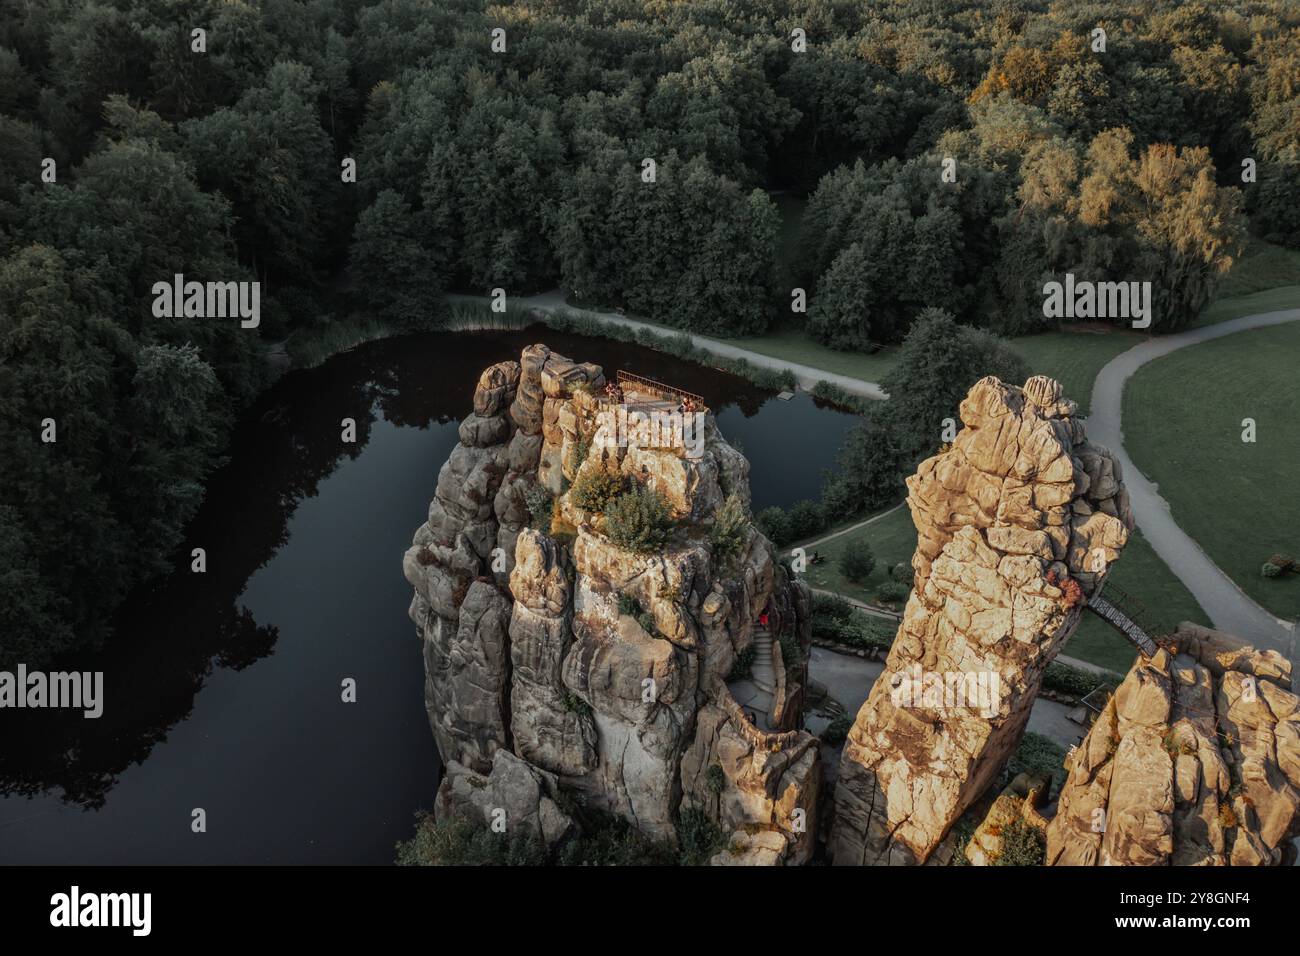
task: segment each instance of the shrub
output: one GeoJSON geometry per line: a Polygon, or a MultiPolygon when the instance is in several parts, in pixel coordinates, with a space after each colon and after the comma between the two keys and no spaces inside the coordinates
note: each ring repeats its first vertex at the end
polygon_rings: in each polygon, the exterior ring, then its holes
{"type": "Polygon", "coordinates": [[[822,504],[805,499],[798,502],[789,510],[788,515],[790,540],[797,541],[807,538],[824,529],[826,525],[826,511],[822,504]]]}
{"type": "Polygon", "coordinates": [[[700,809],[693,808],[682,811],[677,826],[680,848],[678,859],[682,866],[699,866],[706,865],[711,857],[722,849],[726,841],[726,837],[715,823],[700,809]]]}
{"type": "Polygon", "coordinates": [[[571,692],[566,692],[563,698],[563,702],[565,709],[581,716],[591,716],[593,709],[591,705],[582,698],[571,692]]]}
{"type": "Polygon", "coordinates": [[[523,832],[508,834],[495,833],[481,821],[473,821],[459,815],[442,821],[435,821],[431,815],[420,815],[415,836],[411,840],[397,843],[397,864],[408,866],[469,866],[542,865],[546,860],[546,850],[538,839],[523,832]]]}
{"type": "Polygon", "coordinates": [[[849,716],[843,714],[833,718],[819,736],[823,743],[834,746],[843,743],[846,739],[853,722],[849,716]]]}
{"type": "Polygon", "coordinates": [[[614,499],[606,508],[606,533],[610,541],[622,548],[639,553],[649,553],[662,549],[670,539],[674,526],[666,499],[657,490],[642,486],[638,486],[614,499]]]}
{"type": "Polygon", "coordinates": [[[839,560],[839,566],[841,571],[848,580],[857,583],[864,581],[874,570],[876,559],[869,545],[865,542],[847,544],[839,560]]]}
{"type": "Polygon", "coordinates": [[[570,473],[576,475],[587,458],[590,451],[590,441],[586,438],[580,438],[571,445],[568,460],[568,468],[570,473]]]}
{"type": "Polygon", "coordinates": [[[745,542],[749,518],[744,502],[737,494],[731,493],[717,513],[709,535],[715,557],[720,561],[724,561],[738,553],[745,542]]]}
{"type": "Polygon", "coordinates": [[[729,683],[750,678],[752,674],[752,669],[755,657],[755,647],[751,644],[737,654],[725,680],[729,683]]]}
{"type": "Polygon", "coordinates": [[[953,825],[952,832],[955,836],[954,851],[950,862],[951,866],[967,866],[971,865],[965,854],[965,850],[973,836],[980,822],[973,811],[968,811],[953,825]]]}
{"type": "Polygon", "coordinates": [[[725,774],[720,765],[715,763],[711,765],[706,773],[706,789],[715,796],[720,796],[725,788],[726,782],[725,774]]]}
{"type": "Polygon", "coordinates": [[[558,864],[562,866],[671,866],[677,862],[678,853],[667,840],[657,840],[642,833],[624,819],[608,814],[599,814],[589,811],[582,818],[582,835],[566,844],[559,854],[558,864]]]}
{"type": "Polygon", "coordinates": [[[570,500],[578,507],[587,512],[598,513],[604,512],[612,501],[626,489],[627,483],[626,478],[621,475],[611,474],[603,469],[593,468],[579,473],[569,492],[570,500]]]}
{"type": "Polygon", "coordinates": [[[894,580],[880,585],[875,592],[876,599],[882,603],[901,603],[907,600],[910,593],[910,587],[894,580]]]}
{"type": "Polygon", "coordinates": [[[1046,841],[1043,831],[1030,825],[1025,820],[1016,820],[1002,830],[1002,850],[994,862],[995,866],[1040,866],[1045,863],[1046,841]]]}
{"type": "Polygon", "coordinates": [[[851,392],[837,384],[821,380],[812,388],[812,394],[818,401],[838,406],[856,412],[864,412],[874,400],[851,392]]]}
{"type": "Polygon", "coordinates": [[[422,566],[429,566],[436,562],[436,557],[433,551],[427,546],[422,546],[417,552],[416,558],[418,563],[422,566]]]}
{"type": "Polygon", "coordinates": [[[525,494],[525,502],[531,517],[532,527],[549,530],[553,516],[554,500],[549,490],[541,485],[533,485],[525,494]]]}
{"type": "Polygon", "coordinates": [[[638,600],[631,596],[624,594],[620,594],[618,598],[618,610],[620,614],[636,617],[642,613],[642,608],[638,600]]]}
{"type": "Polygon", "coordinates": [[[778,506],[771,506],[760,512],[755,519],[756,523],[763,534],[775,544],[779,546],[787,544],[791,541],[789,518],[784,510],[778,506]]]}
{"type": "Polygon", "coordinates": [[[1115,687],[1115,682],[1093,672],[1058,662],[1052,662],[1046,668],[1042,682],[1042,687],[1073,697],[1080,698],[1086,695],[1099,686],[1104,684],[1115,687]]]}
{"type": "Polygon", "coordinates": [[[1282,568],[1276,564],[1269,562],[1265,562],[1262,566],[1261,573],[1264,578],[1276,578],[1281,576],[1282,572],[1282,568]]]}
{"type": "Polygon", "coordinates": [[[1067,752],[1048,737],[1032,732],[1026,732],[1018,749],[1009,760],[1006,773],[1010,779],[1022,772],[1028,772],[1050,776],[1054,787],[1065,780],[1064,762],[1067,752]]]}
{"type": "Polygon", "coordinates": [[[803,660],[803,653],[797,639],[791,634],[781,634],[778,639],[781,648],[783,665],[788,669],[800,666],[803,660]]]}
{"type": "Polygon", "coordinates": [[[825,617],[837,621],[847,621],[853,617],[854,611],[853,605],[840,595],[832,594],[814,593],[813,598],[813,605],[814,619],[825,617]]]}
{"type": "Polygon", "coordinates": [[[647,611],[642,611],[636,615],[636,620],[638,624],[647,634],[654,638],[658,633],[658,629],[653,615],[647,611]]]}
{"type": "Polygon", "coordinates": [[[910,562],[899,562],[890,568],[889,575],[893,580],[906,585],[910,589],[914,582],[915,574],[910,562]]]}
{"type": "Polygon", "coordinates": [[[898,625],[892,621],[862,614],[842,599],[828,599],[819,604],[816,599],[823,597],[818,594],[815,598],[812,632],[815,640],[868,649],[887,649],[892,645],[898,625]],[[837,616],[845,612],[844,616],[837,616]]]}

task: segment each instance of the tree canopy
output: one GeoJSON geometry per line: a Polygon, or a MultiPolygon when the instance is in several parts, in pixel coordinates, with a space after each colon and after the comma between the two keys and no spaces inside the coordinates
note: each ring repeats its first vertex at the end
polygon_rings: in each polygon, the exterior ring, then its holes
{"type": "MultiPolygon", "coordinates": [[[[239,412],[265,383],[266,347],[355,314],[376,314],[404,330],[438,327],[446,291],[562,292],[586,304],[624,308],[680,328],[722,336],[760,333],[781,320],[839,349],[929,341],[940,369],[955,348],[990,372],[1005,358],[976,329],[1021,332],[1044,328],[1043,282],[1069,271],[1084,279],[1153,282],[1155,331],[1184,327],[1211,298],[1249,232],[1300,248],[1300,9],[1285,0],[1107,0],[1082,6],[1031,1],[901,0],[884,5],[810,0],[496,3],[468,0],[53,0],[0,6],[0,416],[0,635],[0,662],[36,657],[103,636],[114,602],[144,576],[182,560],[173,552],[239,412]],[[202,281],[261,282],[264,318],[259,327],[152,314],[150,288],[178,273],[202,281]],[[793,262],[784,262],[775,192],[809,200],[793,262]],[[807,292],[808,312],[791,314],[792,284],[807,292]],[[57,441],[44,441],[46,419],[57,422],[57,441]]],[[[927,391],[900,382],[894,410],[870,417],[846,449],[859,503],[880,495],[932,435],[965,367],[927,391]]]]}

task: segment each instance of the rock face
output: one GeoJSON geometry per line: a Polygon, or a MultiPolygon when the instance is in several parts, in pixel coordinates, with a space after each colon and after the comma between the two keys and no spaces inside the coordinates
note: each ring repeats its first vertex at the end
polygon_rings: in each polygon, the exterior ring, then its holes
{"type": "Polygon", "coordinates": [[[988,377],[975,384],[960,406],[964,427],[951,446],[923,462],[907,482],[909,507],[918,532],[914,587],[884,670],[857,716],[845,746],[835,793],[835,816],[829,847],[836,865],[924,863],[951,825],[990,785],[1020,741],[1045,668],[1073,632],[1087,599],[1101,590],[1108,569],[1123,548],[1133,524],[1119,466],[1106,449],[1088,442],[1074,402],[1062,401],[1058,382],[1034,376],[1021,389],[988,377]]]}
{"type": "Polygon", "coordinates": [[[1004,852],[1005,836],[1012,827],[1019,826],[1032,827],[1042,833],[1048,824],[1039,811],[1050,789],[1050,780],[1047,776],[1021,773],[1012,781],[994,801],[984,819],[973,833],[964,850],[965,858],[970,865],[979,866],[996,865],[1004,852]]]}
{"type": "MultiPolygon", "coordinates": [[[[748,525],[738,545],[721,554],[709,532],[724,501],[733,494],[748,506],[748,461],[723,440],[710,413],[705,417],[702,454],[633,435],[624,443],[609,440],[612,406],[600,397],[604,373],[535,345],[483,372],[457,445],[439,474],[434,500],[404,559],[404,572],[416,592],[409,612],[425,645],[426,709],[446,770],[435,812],[489,818],[495,806],[552,844],[574,831],[556,800],[618,815],[653,837],[676,841],[675,821],[684,809],[703,812],[727,832],[742,832],[747,850],[717,862],[799,863],[811,856],[820,769],[815,738],[804,732],[766,733],[749,723],[724,682],[738,654],[752,644],[757,620],[766,612],[771,633],[792,637],[806,660],[811,636],[811,594],[777,563],[773,545],[748,525]],[[573,482],[597,470],[654,488],[664,496],[678,527],[665,547],[647,555],[620,548],[607,537],[604,514],[584,510],[568,491],[573,482]]],[[[783,716],[795,715],[803,693],[801,669],[781,667],[775,644],[783,716]]],[[[654,402],[629,390],[628,402],[654,402]]]]}
{"type": "Polygon", "coordinates": [[[497,826],[500,832],[519,830],[549,846],[574,832],[574,822],[556,804],[556,779],[501,748],[495,752],[490,773],[482,774],[457,764],[449,764],[444,784],[438,792],[435,814],[465,813],[472,819],[481,819],[486,827],[497,826]]]}
{"type": "Polygon", "coordinates": [[[1300,822],[1300,701],[1291,691],[1291,662],[1274,651],[1260,651],[1229,635],[1184,623],[1167,646],[1149,660],[1139,659],[1083,741],[1066,762],[1069,775],[1059,797],[1057,813],[1047,828],[1047,863],[1061,865],[1267,865],[1281,862],[1283,844],[1300,822]]]}

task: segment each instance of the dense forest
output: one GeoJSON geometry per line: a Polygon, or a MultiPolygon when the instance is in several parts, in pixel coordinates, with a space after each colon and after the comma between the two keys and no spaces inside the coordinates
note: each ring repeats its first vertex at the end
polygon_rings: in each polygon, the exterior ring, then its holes
{"type": "MultiPolygon", "coordinates": [[[[678,327],[720,335],[750,333],[793,318],[826,345],[858,350],[908,338],[914,352],[929,343],[953,362],[1009,363],[989,334],[1041,330],[1043,277],[1072,272],[1082,278],[1153,281],[1156,332],[1185,326],[1206,303],[1248,234],[1300,247],[1300,9],[1289,0],[1045,2],[1034,0],[752,0],[583,0],[496,4],[454,0],[8,0],[0,12],[0,657],[33,662],[106,636],[113,608],[133,584],[188,559],[174,553],[239,411],[267,382],[267,346],[369,312],[402,329],[437,327],[445,290],[529,292],[558,287],[584,301],[626,308],[678,327]],[[262,283],[262,324],[153,316],[150,287],[175,275],[262,283]],[[808,312],[791,317],[791,291],[775,261],[780,228],[773,191],[809,197],[801,248],[790,280],[808,293],[808,312]]],[[[902,400],[855,433],[836,505],[862,508],[892,486],[893,464],[917,453],[902,400]]],[[[911,366],[918,376],[943,366],[921,358],[911,366]]]]}

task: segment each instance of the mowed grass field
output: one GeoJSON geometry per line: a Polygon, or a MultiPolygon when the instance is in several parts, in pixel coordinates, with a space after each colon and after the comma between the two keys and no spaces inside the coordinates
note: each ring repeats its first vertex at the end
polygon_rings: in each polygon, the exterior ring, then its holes
{"type": "Polygon", "coordinates": [[[860,529],[808,548],[809,558],[814,551],[824,557],[825,561],[807,568],[803,578],[813,587],[837,592],[866,602],[877,603],[875,591],[889,579],[889,568],[900,562],[910,562],[916,545],[916,534],[909,510],[903,506],[860,529]],[[839,566],[840,558],[848,547],[859,547],[864,543],[870,547],[876,559],[876,564],[870,576],[862,582],[854,583],[843,576],[839,566]]]}
{"type": "Polygon", "coordinates": [[[1259,568],[1274,552],[1300,553],[1300,494],[1297,490],[1300,458],[1300,324],[1296,323],[1243,332],[1181,350],[1142,367],[1128,383],[1123,400],[1125,444],[1135,463],[1151,478],[1169,503],[1175,520],[1246,593],[1278,616],[1289,619],[1300,615],[1300,575],[1265,580],[1259,568]],[[1256,442],[1242,441],[1244,418],[1256,422],[1256,442]]]}
{"type": "MultiPolygon", "coordinates": [[[[876,590],[889,579],[889,568],[899,562],[910,562],[917,541],[909,510],[904,506],[857,530],[808,549],[827,558],[823,563],[809,566],[803,578],[813,587],[836,592],[876,604],[876,590]],[[849,547],[858,547],[865,542],[876,556],[876,565],[868,579],[859,583],[847,581],[839,567],[839,559],[849,547]]],[[[1112,573],[1112,580],[1143,603],[1143,619],[1156,634],[1170,633],[1182,619],[1209,625],[1210,620],[1181,582],[1172,573],[1136,531],[1112,573]]],[[[1137,653],[1123,637],[1091,613],[1086,612],[1079,627],[1063,653],[1122,674],[1127,672],[1137,653]]]]}
{"type": "Polygon", "coordinates": [[[1244,316],[1300,307],[1300,250],[1292,250],[1251,238],[1242,256],[1235,262],[1231,271],[1221,279],[1215,300],[1192,322],[1192,327],[1206,326],[1244,316]]]}
{"type": "Polygon", "coordinates": [[[1100,369],[1118,355],[1146,339],[1142,333],[1110,327],[1094,330],[1089,327],[1017,337],[1010,340],[1011,346],[1025,358],[1031,373],[1050,376],[1060,382],[1065,396],[1077,402],[1082,416],[1086,416],[1090,409],[1092,386],[1100,369]]]}
{"type": "Polygon", "coordinates": [[[1300,287],[1300,250],[1293,250],[1252,237],[1227,275],[1222,278],[1217,291],[1216,300],[1240,297],[1282,287],[1300,287]]]}
{"type": "MultiPolygon", "coordinates": [[[[1111,571],[1110,580],[1142,604],[1141,608],[1130,608],[1155,636],[1171,633],[1184,620],[1209,626],[1212,622],[1193,596],[1154,551],[1138,530],[1131,535],[1122,555],[1111,571]]],[[[1089,612],[1067,644],[1063,653],[1126,674],[1137,655],[1135,649],[1111,627],[1089,612]]]]}

